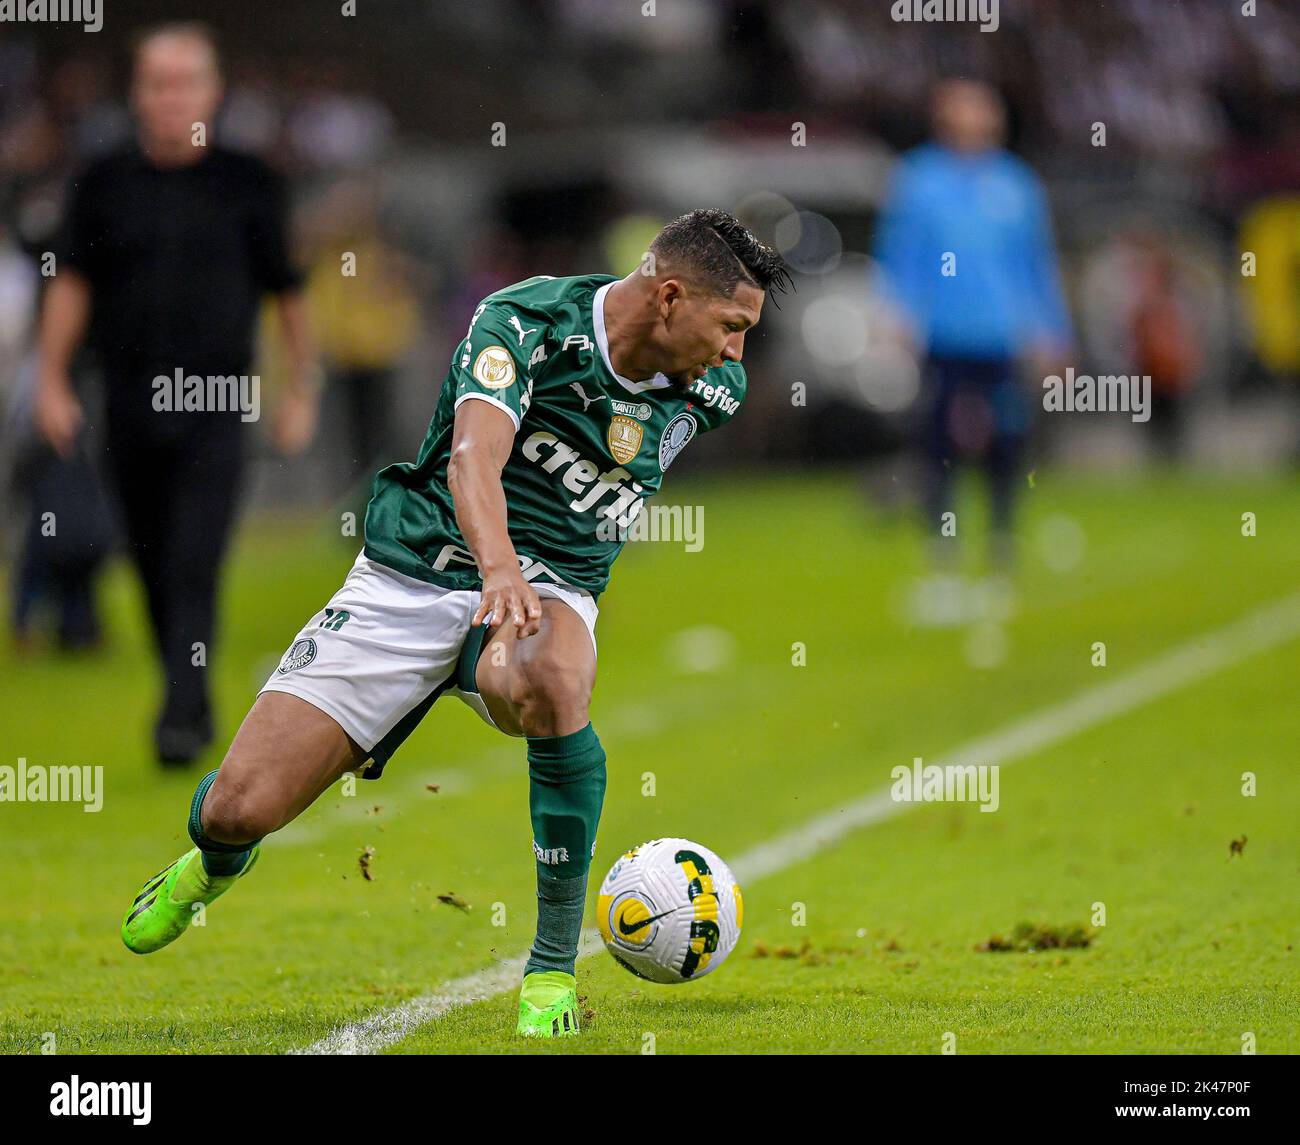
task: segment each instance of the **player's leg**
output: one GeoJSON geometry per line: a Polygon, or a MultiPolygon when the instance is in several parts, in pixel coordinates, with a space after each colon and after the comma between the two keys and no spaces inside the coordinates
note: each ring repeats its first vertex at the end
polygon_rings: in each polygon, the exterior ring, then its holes
{"type": "Polygon", "coordinates": [[[262,838],[290,822],[345,772],[361,767],[369,753],[354,742],[333,718],[304,700],[285,692],[262,692],[244,720],[219,770],[209,773],[200,782],[191,803],[188,826],[195,847],[145,883],[127,913],[121,930],[124,943],[136,953],[151,953],[179,937],[191,923],[200,903],[205,908],[254,867],[262,838]]]}
{"type": "MultiPolygon", "coordinates": [[[[129,909],[122,931],[127,946],[142,954],[161,948],[184,932],[196,903],[209,903],[250,871],[259,853],[259,840],[295,818],[344,772],[361,767],[369,758],[381,765],[388,737],[405,735],[442,690],[455,667],[475,605],[475,593],[455,592],[404,577],[361,556],[330,603],[300,630],[240,728],[220,769],[202,779],[189,808],[188,829],[196,848],[147,882],[129,909]]],[[[371,765],[365,774],[374,776],[381,767],[371,765]]]]}
{"type": "Polygon", "coordinates": [[[597,668],[593,639],[587,623],[568,603],[543,597],[541,630],[533,637],[517,640],[510,625],[491,632],[477,669],[477,686],[496,724],[508,733],[527,736],[532,827],[537,881],[538,926],[526,967],[520,1005],[518,1032],[531,1036],[561,1036],[578,1032],[575,969],[590,863],[606,785],[605,753],[589,719],[589,706],[597,668]]]}
{"type": "Polygon", "coordinates": [[[292,821],[344,773],[360,769],[370,753],[350,738],[337,721],[312,704],[289,693],[267,691],[260,694],[242,724],[201,805],[196,805],[197,827],[206,841],[247,848],[292,821]]]}

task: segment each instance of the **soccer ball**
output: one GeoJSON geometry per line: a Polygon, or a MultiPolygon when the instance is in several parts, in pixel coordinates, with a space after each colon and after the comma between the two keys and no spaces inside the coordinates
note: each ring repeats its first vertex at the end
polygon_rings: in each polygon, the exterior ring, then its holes
{"type": "Polygon", "coordinates": [[[611,868],[600,887],[597,904],[597,924],[610,955],[635,976],[658,983],[675,984],[690,981],[716,970],[736,946],[743,922],[742,894],[731,871],[712,850],[680,837],[652,840],[625,853],[611,868]]]}

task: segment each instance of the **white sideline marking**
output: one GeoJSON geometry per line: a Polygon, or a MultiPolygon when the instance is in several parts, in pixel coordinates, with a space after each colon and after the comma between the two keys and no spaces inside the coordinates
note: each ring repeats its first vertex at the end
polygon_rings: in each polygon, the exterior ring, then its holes
{"type": "MultiPolygon", "coordinates": [[[[1063,701],[938,757],[943,763],[952,765],[993,764],[1005,766],[1028,754],[1142,706],[1229,665],[1300,636],[1300,597],[1299,593],[1212,632],[1196,637],[1106,684],[1091,688],[1071,700],[1063,701]]],[[[786,868],[829,847],[855,829],[872,824],[914,805],[892,801],[888,788],[821,815],[740,855],[732,867],[742,884],[786,868]]]]}
{"type": "MultiPolygon", "coordinates": [[[[464,977],[448,982],[438,991],[418,997],[389,1010],[379,1012],[357,1022],[338,1028],[325,1038],[304,1049],[291,1052],[304,1055],[348,1055],[371,1054],[400,1042],[421,1026],[443,1016],[454,1008],[495,996],[517,988],[527,959],[527,955],[520,955],[464,977]]],[[[603,945],[597,931],[588,929],[583,934],[579,949],[580,958],[593,953],[603,945]]]]}
{"type": "MultiPolygon", "coordinates": [[[[1300,636],[1300,593],[1252,613],[1220,629],[1195,637],[1116,679],[1022,719],[941,756],[946,764],[997,764],[1001,766],[1161,698],[1203,677],[1300,636]]],[[[516,989],[526,957],[521,956],[448,983],[440,989],[338,1029],[297,1054],[372,1054],[401,1041],[420,1026],[441,1017],[453,1009],[516,989]]],[[[887,789],[866,795],[834,811],[824,813],[739,855],[731,865],[739,882],[743,884],[780,872],[832,847],[853,831],[880,822],[916,804],[893,801],[887,789]]],[[[578,957],[584,957],[602,948],[598,932],[591,929],[584,931],[578,957]]]]}

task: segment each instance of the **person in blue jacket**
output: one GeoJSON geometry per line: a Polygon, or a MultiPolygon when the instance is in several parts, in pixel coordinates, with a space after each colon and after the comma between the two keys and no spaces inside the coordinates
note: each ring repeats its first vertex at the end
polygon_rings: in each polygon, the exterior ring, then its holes
{"type": "Polygon", "coordinates": [[[954,466],[963,459],[980,459],[991,484],[994,563],[1005,572],[1011,563],[1013,510],[1032,410],[1018,377],[1024,362],[1043,369],[1069,352],[1071,328],[1060,285],[1047,201],[1040,180],[1026,163],[1003,148],[1006,115],[1000,98],[988,85],[970,80],[947,80],[934,90],[932,108],[935,139],[906,153],[899,162],[879,223],[875,248],[886,294],[923,362],[929,401],[924,434],[927,522],[935,537],[951,547],[951,532],[942,532],[943,515],[951,510],[954,466]]]}

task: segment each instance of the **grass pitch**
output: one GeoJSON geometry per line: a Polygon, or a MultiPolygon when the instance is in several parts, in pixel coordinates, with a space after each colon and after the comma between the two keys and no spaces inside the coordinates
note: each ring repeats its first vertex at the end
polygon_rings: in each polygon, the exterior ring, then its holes
{"type": "MultiPolygon", "coordinates": [[[[658,988],[632,978],[602,952],[578,964],[589,1017],[582,1038],[542,1046],[513,1038],[513,990],[411,1027],[389,1052],[737,1052],[1238,1053],[1251,1034],[1260,1053],[1300,1053],[1296,963],[1300,712],[1294,698],[1300,642],[1289,640],[1019,759],[1002,773],[997,813],[960,803],[915,806],[745,887],[745,931],[730,961],[698,984],[658,988]],[[1086,946],[1002,951],[978,949],[1023,924],[1054,934],[1092,925],[1097,903],[1106,911],[1086,946]],[[1243,772],[1255,773],[1257,795],[1242,795],[1243,772]]],[[[913,626],[905,605],[908,583],[926,568],[918,528],[868,511],[849,475],[677,484],[672,492],[706,506],[703,551],[663,543],[628,547],[602,604],[600,672],[592,715],[609,755],[609,786],[591,887],[622,849],[659,834],[695,837],[728,859],[815,816],[890,785],[890,769],[1004,729],[1295,592],[1300,572],[1295,480],[1231,480],[1165,475],[1138,485],[1046,474],[1024,493],[1023,566],[1010,615],[943,630],[913,626]],[[1258,537],[1241,536],[1241,513],[1257,514],[1258,537]],[[1105,642],[1107,667],[1093,666],[1095,642],[1105,642]]],[[[0,899],[0,1052],[36,1053],[52,1033],[59,1053],[277,1053],[309,1046],[330,1032],[523,952],[532,935],[533,881],[524,750],[443,700],[377,782],[334,791],[268,844],[257,872],[211,909],[205,926],[148,959],[128,954],[116,935],[122,912],[141,881],[188,846],[184,817],[199,774],[161,774],[149,760],[147,728],[157,687],[135,581],[119,563],[102,586],[111,644],[94,658],[0,656],[0,764],[103,764],[107,791],[101,813],[66,805],[0,804],[7,873],[0,899]],[[358,860],[373,847],[368,881],[358,860]]],[[[214,671],[224,743],[294,633],[340,583],[356,552],[318,523],[248,520],[229,573],[214,671]]],[[[973,500],[961,530],[978,536],[973,500]]]]}

